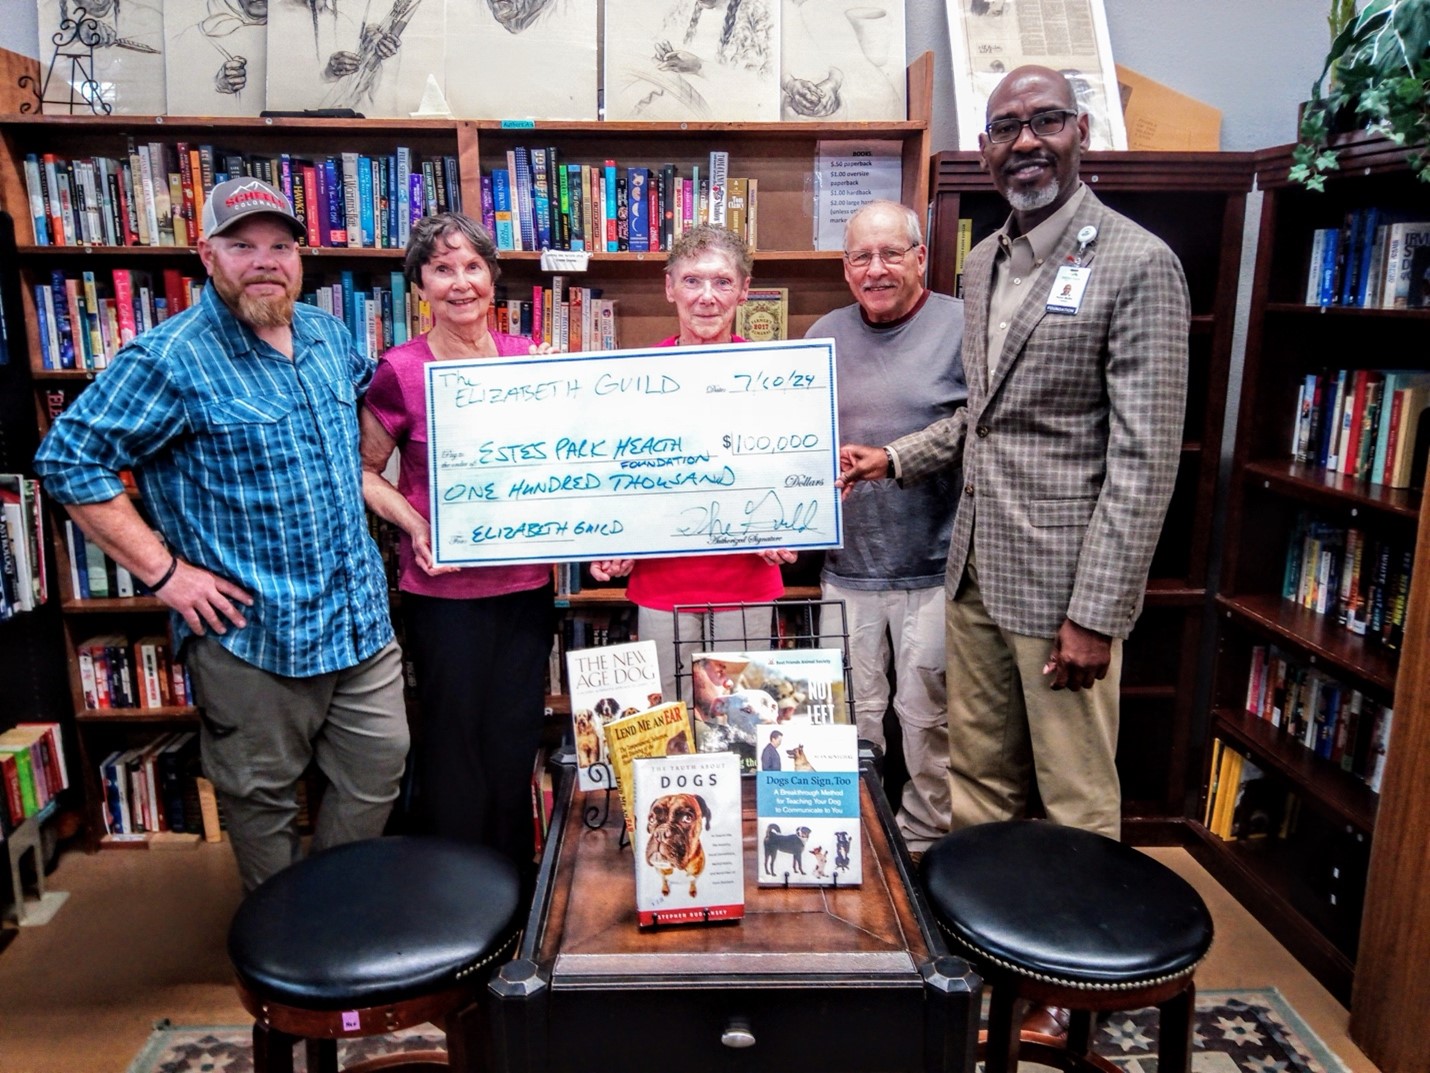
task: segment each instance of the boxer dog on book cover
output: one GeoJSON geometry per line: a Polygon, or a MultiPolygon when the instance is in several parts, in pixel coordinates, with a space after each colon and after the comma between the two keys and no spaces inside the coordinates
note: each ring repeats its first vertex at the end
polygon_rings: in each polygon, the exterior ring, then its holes
{"type": "Polygon", "coordinates": [[[683,871],[689,878],[689,893],[693,898],[697,892],[697,880],[705,866],[705,853],[701,843],[702,822],[705,830],[710,828],[711,811],[704,798],[697,794],[676,793],[660,797],[652,804],[647,821],[647,832],[650,836],[646,852],[646,862],[662,874],[662,895],[670,894],[669,878],[675,870],[683,871]]]}

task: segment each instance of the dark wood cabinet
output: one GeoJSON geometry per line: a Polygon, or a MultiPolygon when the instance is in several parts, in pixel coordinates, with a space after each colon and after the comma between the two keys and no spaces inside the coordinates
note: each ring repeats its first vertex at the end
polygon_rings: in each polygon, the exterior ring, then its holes
{"type": "MultiPolygon", "coordinates": [[[[1214,153],[1089,152],[1082,158],[1081,177],[1102,201],[1162,237],[1182,260],[1191,297],[1189,385],[1181,461],[1173,498],[1152,565],[1144,611],[1125,647],[1118,766],[1123,785],[1125,836],[1134,841],[1165,842],[1178,838],[1175,828],[1190,811],[1198,789],[1201,729],[1197,701],[1203,680],[1203,640],[1216,491],[1244,221],[1252,171],[1252,154],[1214,153]]],[[[943,152],[932,157],[930,287],[944,293],[958,293],[956,257],[961,219],[972,222],[963,228],[974,245],[1002,225],[1009,211],[974,152],[943,152]]]]}

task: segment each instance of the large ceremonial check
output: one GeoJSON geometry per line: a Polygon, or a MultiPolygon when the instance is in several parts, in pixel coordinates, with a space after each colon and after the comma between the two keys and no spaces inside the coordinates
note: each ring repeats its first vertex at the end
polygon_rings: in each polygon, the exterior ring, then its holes
{"type": "Polygon", "coordinates": [[[662,556],[764,548],[812,549],[838,547],[841,540],[834,343],[827,340],[626,350],[587,354],[439,361],[426,366],[432,542],[438,565],[466,565],[662,556]]]}

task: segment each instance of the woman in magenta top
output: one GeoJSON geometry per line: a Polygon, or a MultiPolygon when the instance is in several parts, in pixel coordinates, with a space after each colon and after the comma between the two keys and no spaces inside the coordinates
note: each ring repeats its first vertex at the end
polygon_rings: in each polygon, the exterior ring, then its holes
{"type": "MultiPolygon", "coordinates": [[[[688,663],[691,652],[710,646],[704,642],[720,640],[723,648],[767,647],[769,622],[745,621],[743,614],[729,605],[775,601],[784,591],[779,563],[795,561],[795,553],[783,549],[654,559],[596,561],[590,568],[597,581],[628,575],[627,596],[638,608],[638,637],[656,641],[665,697],[675,699],[676,661],[688,663]],[[681,640],[701,642],[675,653],[673,607],[688,604],[707,604],[717,609],[702,615],[689,614],[681,621],[681,640]]],[[[685,232],[671,247],[665,272],[665,297],[676,306],[680,333],[662,341],[661,346],[706,345],[745,342],[732,332],[736,309],[747,297],[753,258],[742,238],[720,227],[702,225],[685,232]]]]}
{"type": "Polygon", "coordinates": [[[491,846],[509,855],[521,867],[530,868],[534,854],[529,781],[544,716],[545,675],[555,626],[550,564],[461,568],[435,565],[430,540],[429,478],[424,366],[433,361],[526,355],[543,351],[526,338],[489,330],[487,316],[499,270],[495,243],[483,226],[463,214],[449,213],[425,218],[413,226],[404,264],[405,277],[430,305],[434,325],[427,333],[388,351],[380,360],[360,414],[364,496],[370,509],[400,528],[399,572],[405,651],[415,663],[422,725],[414,735],[417,812],[434,833],[491,846]],[[382,475],[394,450],[400,455],[396,487],[382,475]]]}

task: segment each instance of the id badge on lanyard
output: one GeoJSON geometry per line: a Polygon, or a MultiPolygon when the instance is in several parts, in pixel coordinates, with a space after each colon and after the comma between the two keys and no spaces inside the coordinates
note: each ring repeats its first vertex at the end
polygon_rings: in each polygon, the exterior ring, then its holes
{"type": "Polygon", "coordinates": [[[1084,256],[1087,247],[1095,241],[1097,234],[1096,228],[1089,225],[1080,229],[1076,237],[1079,245],[1076,255],[1070,258],[1071,263],[1061,266],[1056,274],[1046,302],[1046,312],[1064,315],[1077,315],[1091,272],[1090,263],[1091,255],[1084,256]]]}

